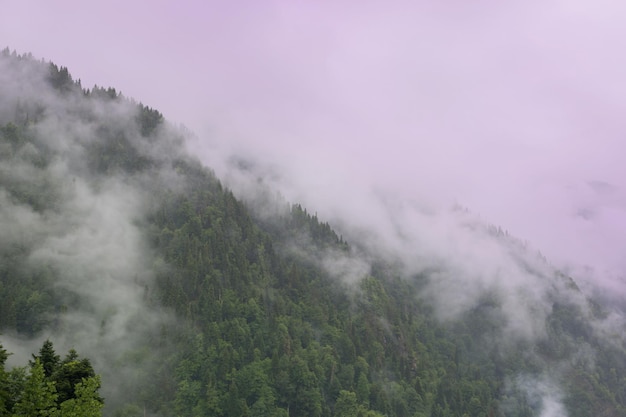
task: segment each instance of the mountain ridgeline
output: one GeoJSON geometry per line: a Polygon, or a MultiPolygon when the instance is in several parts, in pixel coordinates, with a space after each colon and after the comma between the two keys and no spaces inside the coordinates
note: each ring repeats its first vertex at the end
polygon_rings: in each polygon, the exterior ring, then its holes
{"type": "MultiPolygon", "coordinates": [[[[4,50],[0,57],[0,342],[18,356],[29,357],[49,338],[61,349],[75,348],[88,358],[101,378],[104,415],[120,417],[151,416],[471,417],[626,416],[626,356],[622,310],[602,305],[582,292],[572,279],[553,270],[506,235],[476,224],[470,230],[509,255],[496,280],[462,281],[463,273],[443,264],[436,268],[407,268],[399,259],[372,252],[358,242],[348,242],[304,207],[271,197],[272,214],[263,214],[242,196],[236,196],[211,171],[185,151],[185,133],[167,123],[158,111],[127,98],[113,88],[84,88],[65,68],[4,50]],[[529,278],[529,285],[510,286],[508,274],[529,278]]],[[[0,398],[9,398],[7,376],[13,374],[10,355],[0,374],[0,398]]],[[[19,415],[14,407],[0,401],[0,416],[19,415]]]]}

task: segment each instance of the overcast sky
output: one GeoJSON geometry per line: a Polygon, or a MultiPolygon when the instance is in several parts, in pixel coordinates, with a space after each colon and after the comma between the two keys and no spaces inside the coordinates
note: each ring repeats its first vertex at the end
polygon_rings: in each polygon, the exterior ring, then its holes
{"type": "Polygon", "coordinates": [[[219,165],[216,155],[236,153],[262,160],[282,178],[277,183],[289,199],[298,199],[325,218],[349,218],[362,225],[383,223],[380,196],[434,211],[458,203],[531,244],[558,264],[589,265],[602,275],[626,272],[626,141],[626,3],[620,0],[402,1],[162,1],[0,0],[0,45],[66,66],[85,86],[111,86],[163,112],[168,119],[186,125],[198,134],[197,148],[205,160],[219,165]]]}

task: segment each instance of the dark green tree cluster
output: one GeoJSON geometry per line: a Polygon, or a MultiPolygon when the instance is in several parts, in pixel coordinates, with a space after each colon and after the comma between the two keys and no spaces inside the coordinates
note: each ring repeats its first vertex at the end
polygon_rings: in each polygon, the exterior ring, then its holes
{"type": "Polygon", "coordinates": [[[137,117],[137,121],[139,125],[141,134],[142,136],[147,137],[154,133],[157,128],[163,123],[164,119],[162,114],[158,111],[142,104],[139,104],[139,112],[137,117]]]}
{"type": "Polygon", "coordinates": [[[102,415],[103,400],[98,393],[100,386],[100,376],[96,375],[88,359],[79,357],[75,351],[71,350],[63,360],[55,353],[52,343],[47,340],[39,351],[39,355],[34,355],[29,367],[15,368],[8,371],[4,368],[9,354],[0,344],[0,417],[98,417],[102,415]]]}
{"type": "Polygon", "coordinates": [[[179,348],[181,354],[175,370],[176,387],[172,411],[181,416],[210,415],[302,415],[323,416],[344,415],[352,408],[360,415],[428,415],[435,409],[446,415],[470,408],[479,416],[497,410],[496,398],[502,382],[482,371],[478,365],[457,369],[461,362],[451,334],[443,329],[416,298],[416,288],[393,276],[393,269],[381,266],[355,288],[348,288],[328,274],[306,255],[274,249],[287,236],[309,236],[305,239],[291,239],[292,244],[305,244],[304,250],[333,249],[349,257],[349,251],[342,239],[299,206],[293,206],[280,231],[274,222],[267,228],[256,224],[245,208],[207,172],[197,165],[184,163],[177,170],[190,180],[186,192],[165,194],[151,218],[154,248],[171,267],[158,277],[159,301],[173,308],[191,324],[179,348]]]}
{"type": "Polygon", "coordinates": [[[75,83],[68,71],[67,67],[59,67],[53,63],[49,63],[49,69],[48,80],[51,86],[55,89],[64,94],[70,92],[76,88],[81,87],[76,83],[75,83]]]}
{"type": "Polygon", "coordinates": [[[257,219],[262,228],[272,235],[273,239],[279,242],[285,242],[286,245],[308,246],[310,250],[320,250],[329,249],[343,251],[345,254],[349,248],[347,242],[333,230],[329,223],[320,221],[317,215],[312,215],[304,208],[299,204],[289,205],[288,215],[284,216],[278,216],[268,219],[257,219]]]}

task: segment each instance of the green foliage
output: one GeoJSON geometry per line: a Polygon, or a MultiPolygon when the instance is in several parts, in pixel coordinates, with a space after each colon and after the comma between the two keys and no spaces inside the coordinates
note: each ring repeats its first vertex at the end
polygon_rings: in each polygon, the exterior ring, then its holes
{"type": "Polygon", "coordinates": [[[32,417],[39,416],[43,417],[54,416],[56,412],[57,396],[54,383],[45,378],[44,370],[41,362],[37,359],[31,369],[18,400],[13,409],[13,417],[32,417]]]}
{"type": "Polygon", "coordinates": [[[139,113],[137,117],[137,121],[140,127],[141,135],[145,137],[149,136],[154,133],[158,126],[163,123],[163,115],[158,111],[149,107],[139,104],[139,113]]]}
{"type": "MultiPolygon", "coordinates": [[[[48,378],[52,378],[58,371],[60,363],[60,356],[56,354],[52,342],[48,339],[47,339],[40,350],[38,355],[32,355],[35,361],[39,360],[43,368],[45,377],[48,378]]],[[[31,366],[33,366],[35,362],[30,362],[31,366]]]]}
{"type": "Polygon", "coordinates": [[[343,390],[341,390],[335,404],[334,417],[357,417],[359,414],[359,407],[356,394],[354,392],[343,390]]]}
{"type": "MultiPolygon", "coordinates": [[[[56,386],[59,397],[59,402],[63,402],[69,400],[77,398],[77,394],[76,387],[84,381],[96,377],[95,372],[88,358],[79,358],[75,350],[71,349],[55,370],[51,377],[56,382],[56,386]]],[[[99,402],[104,401],[98,397],[99,402]]]]}
{"type": "Polygon", "coordinates": [[[100,376],[95,374],[92,369],[88,372],[82,372],[83,377],[76,383],[77,373],[62,373],[63,365],[75,363],[89,364],[88,360],[78,361],[78,357],[75,351],[71,351],[63,362],[59,362],[59,358],[55,353],[52,343],[47,339],[43,345],[38,356],[33,355],[34,361],[30,361],[30,368],[27,375],[26,368],[15,368],[6,373],[5,362],[8,355],[0,344],[0,416],[23,417],[98,417],[102,415],[103,400],[98,393],[100,386],[100,376]],[[68,395],[62,391],[58,392],[58,387],[67,387],[72,386],[72,392],[68,395]]]}
{"type": "Polygon", "coordinates": [[[59,411],[54,415],[60,417],[98,417],[102,415],[101,411],[103,406],[102,400],[97,393],[100,386],[100,376],[94,376],[89,378],[83,378],[80,382],[76,383],[73,397],[60,403],[59,411]]]}
{"type": "Polygon", "coordinates": [[[64,94],[71,92],[75,87],[76,85],[72,79],[71,75],[66,67],[60,67],[50,62],[49,67],[48,81],[53,88],[64,94]]]}

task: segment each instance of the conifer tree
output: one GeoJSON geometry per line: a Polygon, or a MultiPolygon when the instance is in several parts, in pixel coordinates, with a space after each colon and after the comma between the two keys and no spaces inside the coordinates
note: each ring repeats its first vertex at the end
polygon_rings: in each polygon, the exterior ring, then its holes
{"type": "Polygon", "coordinates": [[[56,354],[53,345],[51,341],[47,339],[44,343],[39,352],[39,355],[32,355],[33,359],[30,363],[31,366],[33,366],[35,361],[39,359],[42,365],[44,372],[46,378],[51,378],[55,373],[58,369],[60,362],[60,356],[56,354]]]}
{"type": "Polygon", "coordinates": [[[31,369],[25,383],[24,389],[17,403],[15,404],[13,417],[50,417],[56,415],[56,405],[57,395],[53,382],[46,380],[42,364],[37,358],[34,365],[31,369]]]}
{"type": "Polygon", "coordinates": [[[94,376],[83,380],[75,385],[75,398],[64,401],[60,406],[58,417],[97,417],[101,416],[101,411],[103,404],[101,399],[98,394],[98,390],[100,387],[100,376],[94,376]]]}
{"type": "MultiPolygon", "coordinates": [[[[88,358],[80,359],[77,352],[73,349],[71,349],[61,363],[53,376],[53,380],[55,381],[59,397],[59,403],[76,398],[75,390],[77,385],[85,380],[96,376],[95,372],[88,358]]],[[[99,396],[100,402],[104,402],[99,396]]]]}

